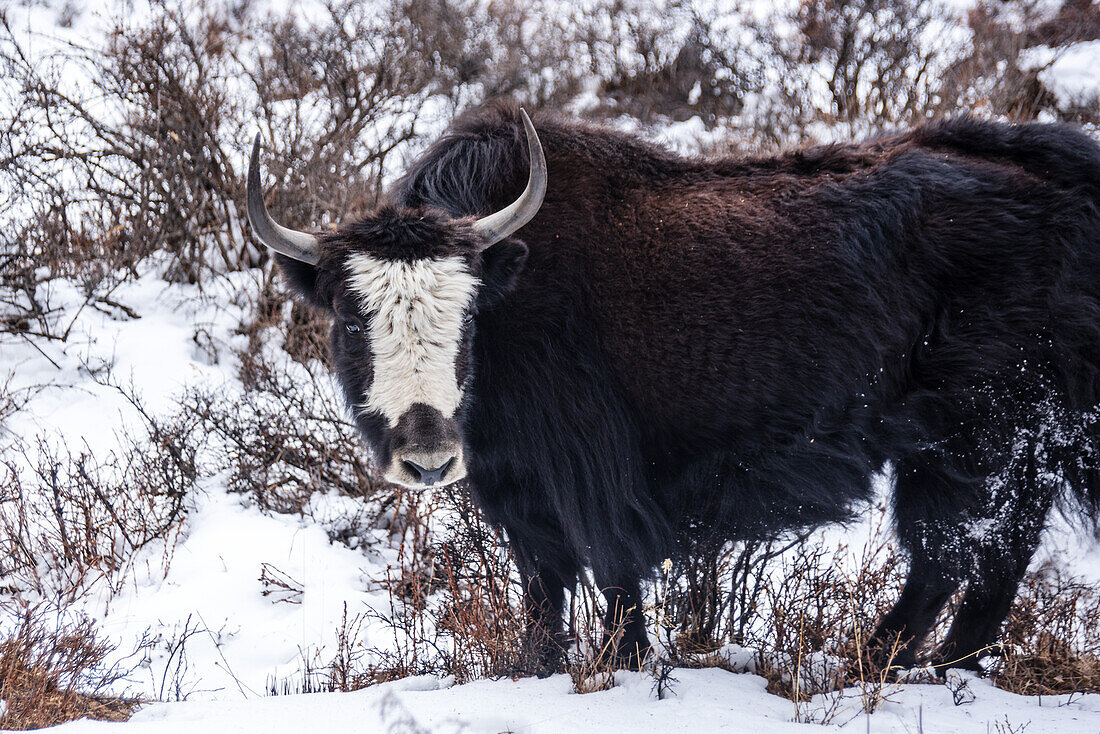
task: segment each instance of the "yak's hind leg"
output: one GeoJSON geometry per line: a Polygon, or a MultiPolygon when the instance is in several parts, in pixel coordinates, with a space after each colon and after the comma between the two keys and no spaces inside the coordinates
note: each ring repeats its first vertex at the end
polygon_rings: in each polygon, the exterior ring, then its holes
{"type": "Polygon", "coordinates": [[[987,479],[989,506],[986,515],[962,531],[970,533],[974,547],[967,587],[948,634],[931,659],[940,674],[953,667],[979,670],[979,659],[990,652],[1037,546],[1057,489],[1049,477],[1044,475],[1039,456],[1046,451],[1031,435],[1016,442],[1014,453],[1001,472],[987,479]]]}
{"type": "Polygon", "coordinates": [[[910,574],[898,603],[881,621],[869,645],[880,663],[909,668],[916,663],[916,653],[952,594],[965,583],[967,587],[948,636],[931,660],[940,673],[950,667],[978,668],[978,659],[995,639],[1036,547],[1056,490],[1050,481],[1044,481],[1035,458],[1042,450],[1030,430],[996,443],[979,441],[967,447],[961,435],[940,444],[938,450],[898,464],[895,509],[899,539],[910,557],[910,574]]]}
{"type": "Polygon", "coordinates": [[[899,600],[880,622],[867,645],[875,662],[883,667],[912,668],[916,663],[916,652],[935,624],[938,616],[961,582],[957,573],[952,573],[943,553],[943,547],[927,534],[926,529],[946,525],[951,513],[944,513],[940,496],[953,493],[953,477],[938,466],[936,462],[911,461],[900,463],[895,467],[896,481],[894,504],[898,536],[910,559],[909,573],[899,600]]]}

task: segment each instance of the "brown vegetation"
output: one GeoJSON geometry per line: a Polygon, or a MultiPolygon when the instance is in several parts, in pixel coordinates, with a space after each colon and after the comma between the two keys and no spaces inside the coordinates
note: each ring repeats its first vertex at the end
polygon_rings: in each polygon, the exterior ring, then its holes
{"type": "Polygon", "coordinates": [[[1041,568],[1028,576],[1021,588],[1002,633],[1003,648],[993,674],[993,681],[998,687],[1025,695],[1053,695],[1071,693],[1100,693],[1100,590],[1068,575],[1059,568],[1041,568]]]}
{"type": "Polygon", "coordinates": [[[110,687],[120,676],[118,671],[104,665],[111,648],[97,638],[93,623],[87,619],[66,623],[62,620],[48,620],[38,610],[30,609],[22,613],[14,628],[0,643],[0,699],[6,703],[0,718],[0,728],[7,730],[35,729],[81,718],[122,721],[128,718],[139,702],[109,694],[110,687]]]}

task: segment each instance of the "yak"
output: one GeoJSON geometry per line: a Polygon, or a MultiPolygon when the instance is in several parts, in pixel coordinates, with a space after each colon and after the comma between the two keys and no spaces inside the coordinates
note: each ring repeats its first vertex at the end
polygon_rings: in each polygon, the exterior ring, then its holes
{"type": "Polygon", "coordinates": [[[909,566],[901,597],[876,627],[870,649],[899,667],[925,661],[922,643],[951,596],[962,592],[951,628],[929,663],[972,668],[995,641],[1049,515],[1055,506],[1088,528],[1100,511],[1100,146],[1079,130],[1060,124],[1010,124],[965,117],[930,122],[906,132],[764,156],[685,157],[629,133],[549,112],[530,117],[512,103],[496,103],[463,115],[387,189],[373,213],[312,234],[277,225],[266,209],[259,172],[259,135],[253,146],[247,189],[248,217],[297,296],[332,317],[332,363],[353,418],[387,481],[417,489],[464,480],[483,515],[509,541],[523,582],[527,647],[536,673],[560,670],[568,638],[562,627],[564,592],[589,568],[607,601],[606,631],[616,627],[614,664],[638,665],[649,652],[639,583],[690,545],[777,537],[786,532],[849,520],[869,504],[876,475],[892,477],[892,517],[909,566]]]}

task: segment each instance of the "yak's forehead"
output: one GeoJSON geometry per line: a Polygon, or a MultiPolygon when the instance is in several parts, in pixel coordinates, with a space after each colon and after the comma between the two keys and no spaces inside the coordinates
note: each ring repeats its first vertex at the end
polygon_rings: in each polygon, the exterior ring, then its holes
{"type": "Polygon", "coordinates": [[[347,258],[347,253],[362,254],[379,259],[412,262],[420,260],[440,260],[454,257],[471,258],[478,250],[481,239],[470,227],[471,220],[455,219],[445,212],[437,209],[413,209],[384,206],[367,217],[345,223],[338,230],[324,234],[324,240],[332,249],[332,254],[345,253],[342,257],[347,258]]]}
{"type": "Polygon", "coordinates": [[[389,259],[366,253],[356,253],[349,256],[346,263],[349,289],[372,314],[401,308],[423,315],[429,315],[437,310],[447,311],[450,304],[464,309],[478,284],[478,280],[471,273],[465,257],[455,256],[415,259],[389,259]]]}
{"type": "Polygon", "coordinates": [[[356,253],[347,258],[348,287],[369,323],[368,333],[374,358],[374,377],[363,407],[381,413],[392,426],[413,403],[422,403],[438,409],[446,418],[453,416],[463,396],[456,376],[456,361],[462,336],[464,318],[480,282],[469,271],[466,260],[459,256],[409,260],[380,258],[370,254],[356,253]]]}

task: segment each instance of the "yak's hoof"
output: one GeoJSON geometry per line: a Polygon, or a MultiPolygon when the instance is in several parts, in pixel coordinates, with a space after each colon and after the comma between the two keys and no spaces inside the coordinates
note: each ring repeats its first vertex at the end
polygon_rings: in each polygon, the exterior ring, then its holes
{"type": "Polygon", "coordinates": [[[520,658],[515,670],[517,675],[533,675],[539,678],[546,678],[555,674],[565,672],[566,668],[566,648],[568,641],[564,635],[552,637],[543,633],[537,633],[531,635],[525,640],[520,658]]]}
{"type": "Polygon", "coordinates": [[[932,657],[931,664],[939,677],[943,678],[948,670],[953,668],[980,672],[984,672],[979,662],[982,658],[990,656],[1003,656],[1005,652],[1003,645],[997,643],[968,654],[959,653],[957,647],[952,645],[942,646],[932,657]]]}
{"type": "Polygon", "coordinates": [[[615,669],[640,670],[652,651],[652,647],[647,638],[643,635],[632,639],[621,639],[616,642],[608,637],[604,638],[598,661],[601,666],[615,669]]]}

